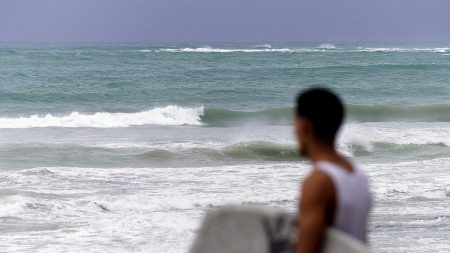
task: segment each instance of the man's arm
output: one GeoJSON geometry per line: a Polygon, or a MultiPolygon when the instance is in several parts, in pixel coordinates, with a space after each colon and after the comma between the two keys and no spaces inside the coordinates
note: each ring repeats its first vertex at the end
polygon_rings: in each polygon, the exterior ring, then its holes
{"type": "Polygon", "coordinates": [[[329,219],[330,213],[330,206],[335,205],[335,194],[334,185],[328,175],[320,171],[315,171],[303,182],[302,194],[300,203],[299,224],[299,236],[296,248],[296,253],[319,253],[321,244],[327,225],[327,219],[329,219]]]}

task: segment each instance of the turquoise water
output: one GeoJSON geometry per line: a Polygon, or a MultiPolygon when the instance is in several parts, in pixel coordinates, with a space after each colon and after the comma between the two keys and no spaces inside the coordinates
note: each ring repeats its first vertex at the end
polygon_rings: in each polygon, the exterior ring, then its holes
{"type": "Polygon", "coordinates": [[[180,45],[114,44],[44,44],[0,44],[0,215],[1,251],[16,252],[109,252],[186,252],[203,213],[207,209],[229,203],[267,205],[295,211],[299,184],[309,170],[308,162],[297,155],[297,148],[291,124],[292,108],[296,95],[301,89],[317,85],[330,87],[338,92],[346,103],[348,116],[339,141],[339,150],[361,162],[371,178],[376,201],[371,224],[371,241],[375,252],[448,252],[450,177],[447,172],[450,163],[450,45],[322,44],[186,44],[180,45]]]}
{"type": "Polygon", "coordinates": [[[181,46],[117,45],[3,45],[0,50],[1,78],[1,115],[28,115],[34,113],[68,113],[74,111],[90,113],[99,111],[116,112],[131,112],[145,110],[153,107],[174,104],[182,106],[204,106],[208,108],[238,110],[254,110],[292,106],[293,97],[301,88],[313,85],[325,85],[336,89],[349,104],[370,105],[415,105],[446,104],[450,97],[450,89],[448,85],[450,57],[447,48],[425,48],[407,49],[358,45],[352,46],[345,45],[330,49],[319,49],[302,45],[274,45],[270,48],[260,48],[246,45],[203,47],[205,50],[183,52],[182,48],[196,50],[196,45],[184,46],[178,51],[163,51],[181,46]],[[226,51],[213,51],[218,47],[226,51]]]}

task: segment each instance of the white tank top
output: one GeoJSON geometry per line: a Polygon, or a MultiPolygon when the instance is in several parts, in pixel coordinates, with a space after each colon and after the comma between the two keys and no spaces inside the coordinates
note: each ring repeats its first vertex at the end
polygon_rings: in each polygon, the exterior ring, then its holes
{"type": "Polygon", "coordinates": [[[338,165],[325,161],[320,161],[315,163],[315,168],[327,174],[332,180],[334,184],[336,193],[337,200],[334,222],[334,227],[339,230],[344,232],[358,239],[363,242],[367,243],[367,225],[368,217],[371,205],[371,196],[367,177],[363,171],[354,163],[351,162],[353,170],[351,173],[338,165]]]}

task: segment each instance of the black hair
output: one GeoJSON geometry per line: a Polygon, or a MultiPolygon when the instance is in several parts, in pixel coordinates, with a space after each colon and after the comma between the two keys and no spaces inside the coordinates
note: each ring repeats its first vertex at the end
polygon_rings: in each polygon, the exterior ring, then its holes
{"type": "Polygon", "coordinates": [[[298,116],[303,117],[311,121],[314,133],[319,140],[334,144],[336,136],[345,116],[344,106],[339,97],[335,93],[328,89],[318,87],[320,88],[313,88],[305,90],[298,95],[296,105],[296,112],[298,116]]]}

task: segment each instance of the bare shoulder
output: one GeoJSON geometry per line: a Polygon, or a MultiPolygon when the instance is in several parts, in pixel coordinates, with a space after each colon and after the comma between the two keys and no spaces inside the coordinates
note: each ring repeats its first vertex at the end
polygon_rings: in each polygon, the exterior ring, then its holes
{"type": "Polygon", "coordinates": [[[308,195],[309,197],[313,197],[317,199],[331,199],[334,195],[334,185],[332,179],[325,173],[319,170],[313,170],[309,176],[304,180],[302,188],[303,195],[308,195]]]}
{"type": "Polygon", "coordinates": [[[329,175],[322,171],[314,169],[306,178],[304,181],[303,185],[316,188],[317,187],[321,188],[322,187],[333,186],[333,183],[329,175]]]}

